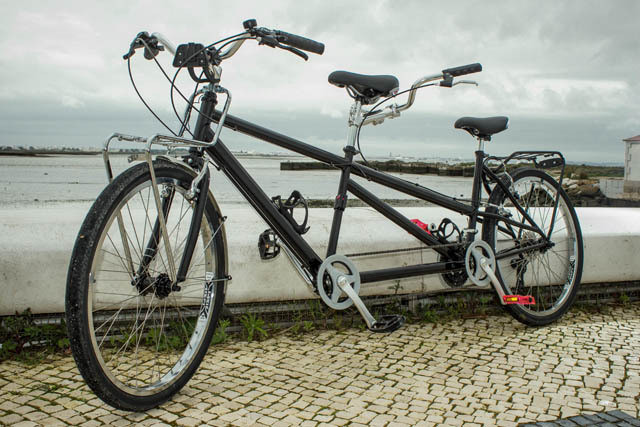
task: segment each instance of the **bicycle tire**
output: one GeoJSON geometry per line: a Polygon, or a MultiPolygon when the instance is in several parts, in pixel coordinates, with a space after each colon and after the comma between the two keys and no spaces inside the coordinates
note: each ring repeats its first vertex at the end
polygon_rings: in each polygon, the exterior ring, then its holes
{"type": "MultiPolygon", "coordinates": [[[[541,229],[547,234],[552,230],[550,238],[554,246],[545,250],[536,250],[497,261],[496,273],[505,294],[533,295],[537,301],[535,305],[508,304],[503,307],[518,321],[531,326],[542,326],[554,322],[568,310],[575,300],[581,278],[584,258],[582,234],[576,213],[568,196],[556,180],[542,170],[526,168],[517,170],[511,174],[511,178],[504,176],[504,182],[519,201],[522,206],[541,229]],[[559,195],[557,215],[553,218],[553,206],[556,195],[559,195]]],[[[515,227],[513,234],[507,232],[507,228],[504,222],[493,218],[487,218],[483,224],[482,233],[483,240],[491,246],[496,254],[514,247],[523,247],[537,237],[534,233],[515,227]]],[[[487,212],[497,213],[500,208],[512,213],[512,218],[523,223],[523,216],[515,209],[513,204],[502,189],[497,184],[490,196],[487,212]]]]}
{"type": "MultiPolygon", "coordinates": [[[[115,408],[132,411],[141,411],[156,407],[178,392],[194,374],[205,355],[218,322],[225,297],[226,249],[222,215],[209,191],[196,246],[186,281],[179,284],[179,289],[170,284],[164,238],[153,239],[152,225],[158,218],[148,164],[141,163],[123,172],[108,185],[96,200],[83,222],[73,250],[68,273],[66,293],[66,318],[72,352],[79,370],[89,387],[104,401],[115,408]],[[134,274],[145,254],[149,254],[152,239],[158,245],[155,255],[143,273],[134,274]],[[132,271],[123,242],[127,242],[134,267],[132,271]]],[[[166,216],[167,227],[176,265],[180,262],[181,241],[188,231],[194,206],[185,196],[195,175],[193,170],[166,160],[155,160],[154,166],[158,187],[169,200],[170,207],[166,216]]]]}

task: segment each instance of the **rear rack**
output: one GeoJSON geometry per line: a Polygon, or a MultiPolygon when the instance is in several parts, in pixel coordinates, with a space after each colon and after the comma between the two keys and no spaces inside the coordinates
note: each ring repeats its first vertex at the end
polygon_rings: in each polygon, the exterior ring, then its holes
{"type": "MultiPolygon", "coordinates": [[[[547,169],[560,168],[560,174],[558,180],[560,186],[562,186],[566,164],[564,156],[559,151],[517,151],[507,156],[489,156],[485,158],[483,165],[490,169],[493,173],[497,175],[502,172],[509,172],[507,165],[516,162],[528,162],[537,169],[547,169]],[[489,165],[490,162],[499,163],[493,167],[489,165]]],[[[484,173],[482,182],[485,189],[490,196],[491,189],[484,173]]]]}

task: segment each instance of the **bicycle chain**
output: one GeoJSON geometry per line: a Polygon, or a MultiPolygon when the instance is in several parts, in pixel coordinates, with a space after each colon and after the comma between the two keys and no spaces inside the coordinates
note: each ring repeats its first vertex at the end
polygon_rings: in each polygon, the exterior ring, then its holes
{"type": "Polygon", "coordinates": [[[455,243],[450,243],[437,245],[433,245],[418,247],[396,249],[377,251],[358,253],[351,254],[347,254],[344,256],[351,258],[365,256],[377,255],[386,254],[408,252],[412,251],[433,250],[440,248],[444,248],[460,246],[465,245],[459,241],[455,243]]]}

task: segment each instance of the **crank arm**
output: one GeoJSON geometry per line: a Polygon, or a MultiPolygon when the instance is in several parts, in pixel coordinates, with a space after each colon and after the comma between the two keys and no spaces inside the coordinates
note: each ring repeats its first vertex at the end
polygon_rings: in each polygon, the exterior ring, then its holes
{"type": "Polygon", "coordinates": [[[396,330],[404,324],[405,320],[404,316],[398,315],[386,315],[377,320],[373,317],[359,296],[351,286],[348,280],[341,276],[337,281],[337,283],[340,288],[354,303],[354,304],[366,322],[368,329],[373,332],[383,333],[384,332],[392,332],[396,330]]]}
{"type": "Polygon", "coordinates": [[[364,319],[369,329],[373,327],[376,322],[375,318],[371,315],[364,303],[359,296],[350,285],[348,281],[344,277],[340,277],[337,281],[337,283],[340,288],[354,303],[357,309],[360,313],[364,319]]]}
{"type": "Polygon", "coordinates": [[[501,305],[517,304],[520,305],[534,305],[536,304],[534,296],[524,295],[506,295],[503,290],[495,273],[488,263],[486,258],[482,257],[480,261],[480,266],[490,278],[491,282],[499,297],[501,305]]]}
{"type": "Polygon", "coordinates": [[[482,257],[480,261],[480,266],[490,278],[491,282],[499,297],[500,302],[503,306],[506,304],[505,297],[506,296],[498,279],[493,270],[488,263],[486,258],[482,257]]]}

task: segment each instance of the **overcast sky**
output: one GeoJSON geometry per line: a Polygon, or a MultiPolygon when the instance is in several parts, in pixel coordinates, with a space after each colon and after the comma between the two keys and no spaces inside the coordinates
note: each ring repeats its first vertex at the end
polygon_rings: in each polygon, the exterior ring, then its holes
{"type": "MultiPolygon", "coordinates": [[[[240,52],[224,65],[222,84],[234,94],[231,113],[338,153],[344,144],[349,99],[344,90],[328,85],[326,76],[337,68],[365,74],[394,74],[405,89],[420,76],[438,72],[444,68],[475,62],[483,63],[484,72],[471,76],[481,85],[422,89],[414,106],[400,118],[362,131],[363,150],[371,155],[393,154],[471,158],[475,143],[465,132],[452,129],[457,116],[509,115],[509,129],[494,138],[487,150],[498,155],[521,149],[551,149],[563,151],[569,161],[623,162],[624,146],[622,139],[640,134],[640,1],[459,1],[446,3],[426,1],[308,1],[234,2],[205,1],[85,2],[3,2],[0,34],[0,145],[59,145],[97,147],[113,131],[146,135],[162,130],[134,95],[122,56],[135,34],[142,30],[161,32],[176,44],[192,41],[208,43],[241,31],[243,19],[256,18],[259,25],[299,34],[326,43],[325,55],[311,55],[308,63],[286,52],[247,42],[240,52]]],[[[175,128],[169,101],[169,85],[154,65],[139,54],[132,58],[133,73],[146,100],[175,128]]],[[[223,139],[234,149],[277,150],[224,130],[223,139]]],[[[160,60],[172,75],[169,56],[165,53],[160,60]]],[[[180,82],[186,92],[190,86],[188,78],[180,82]]]]}

